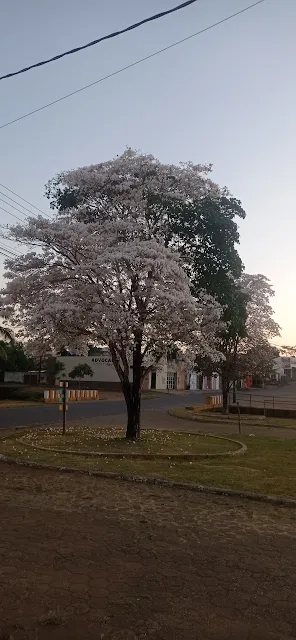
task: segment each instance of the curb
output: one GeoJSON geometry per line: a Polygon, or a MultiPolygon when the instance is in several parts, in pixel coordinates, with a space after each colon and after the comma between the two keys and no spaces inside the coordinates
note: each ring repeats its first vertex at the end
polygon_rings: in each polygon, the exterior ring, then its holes
{"type": "MultiPolygon", "coordinates": [[[[194,422],[203,425],[211,424],[222,427],[229,426],[226,422],[220,421],[216,419],[208,414],[206,420],[202,420],[202,416],[200,417],[190,415],[188,406],[184,407],[179,407],[173,408],[168,410],[168,414],[176,419],[194,422]],[[188,411],[188,416],[179,416],[174,412],[176,408],[183,409],[188,411]],[[212,423],[210,422],[210,418],[212,418],[212,423]]],[[[250,427],[270,429],[279,429],[283,431],[287,430],[291,431],[296,430],[296,423],[295,427],[291,426],[279,426],[264,424],[263,420],[261,425],[255,422],[248,421],[245,423],[241,422],[243,427],[250,427]]],[[[231,421],[230,426],[237,426],[237,423],[231,421]]],[[[238,415],[236,414],[232,414],[233,416],[238,415]]]]}
{"type": "Polygon", "coordinates": [[[153,485],[170,488],[188,490],[192,492],[198,492],[213,495],[220,495],[225,497],[246,499],[261,502],[268,503],[277,506],[296,507],[296,499],[283,498],[275,496],[270,496],[263,494],[224,488],[212,487],[204,485],[185,483],[167,480],[155,477],[135,476],[127,474],[122,474],[114,472],[95,471],[65,467],[60,467],[16,459],[0,454],[0,461],[10,464],[14,464],[29,468],[66,473],[73,473],[109,479],[120,480],[142,484],[153,485]]]}
{"type": "MultiPolygon", "coordinates": [[[[51,448],[34,444],[30,442],[24,442],[25,435],[19,438],[19,442],[36,450],[85,457],[89,457],[117,459],[122,459],[159,460],[186,460],[193,461],[201,459],[217,458],[222,457],[233,457],[239,455],[244,455],[247,451],[247,446],[237,440],[221,436],[210,434],[200,434],[192,432],[186,432],[186,433],[195,437],[207,437],[222,440],[236,444],[240,448],[233,450],[229,450],[224,452],[210,453],[198,453],[194,454],[187,453],[181,454],[169,453],[165,454],[133,453],[115,453],[87,451],[83,452],[79,452],[69,449],[67,450],[59,448],[51,448]]],[[[161,432],[172,433],[172,431],[163,429],[161,432]]]]}

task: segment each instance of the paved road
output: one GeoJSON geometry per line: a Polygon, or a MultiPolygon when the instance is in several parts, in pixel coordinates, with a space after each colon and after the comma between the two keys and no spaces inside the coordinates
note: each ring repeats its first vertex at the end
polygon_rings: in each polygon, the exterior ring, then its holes
{"type": "MultiPolygon", "coordinates": [[[[0,428],[14,427],[19,426],[29,426],[57,422],[61,420],[61,416],[58,405],[45,405],[40,406],[0,409],[0,428]]],[[[124,401],[100,401],[96,402],[83,402],[70,404],[67,416],[68,420],[75,419],[89,419],[98,416],[117,415],[124,414],[126,410],[124,401]]],[[[162,394],[164,396],[143,400],[142,407],[143,411],[152,411],[167,410],[172,407],[181,406],[188,404],[202,404],[204,395],[199,392],[187,392],[183,394],[173,395],[162,394]]]]}

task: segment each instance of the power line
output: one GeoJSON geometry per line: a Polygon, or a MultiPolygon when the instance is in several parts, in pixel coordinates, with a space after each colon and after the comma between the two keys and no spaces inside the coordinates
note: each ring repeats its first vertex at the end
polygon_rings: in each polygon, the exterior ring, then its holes
{"type": "Polygon", "coordinates": [[[0,236],[0,241],[2,246],[3,244],[2,248],[4,247],[10,251],[16,254],[22,255],[22,253],[17,249],[6,244],[2,241],[2,238],[11,242],[15,242],[15,241],[10,239],[5,236],[0,236]]]}
{"type": "Polygon", "coordinates": [[[147,23],[164,17],[187,7],[198,1],[199,0],[188,0],[168,10],[153,15],[129,26],[121,30],[109,34],[79,47],[77,47],[62,53],[19,70],[15,72],[9,73],[1,77],[0,80],[3,80],[27,72],[32,69],[51,63],[60,59],[78,52],[98,44],[103,41],[117,37],[127,32],[134,30],[147,23]]]}
{"type": "Polygon", "coordinates": [[[11,256],[7,255],[1,251],[0,250],[0,255],[2,255],[7,259],[11,259],[11,256]]]}
{"type": "MultiPolygon", "coordinates": [[[[21,196],[6,186],[4,184],[0,183],[0,186],[8,191],[31,206],[32,207],[44,215],[50,218],[49,214],[46,213],[40,209],[30,202],[25,199],[21,196]]],[[[16,202],[14,200],[5,194],[1,194],[3,195],[14,202],[16,202]]],[[[16,204],[18,204],[28,211],[30,211],[28,209],[19,203],[16,204]]]]}
{"type": "Polygon", "coordinates": [[[0,126],[0,130],[39,112],[62,101],[79,93],[104,81],[140,64],[145,61],[150,59],[183,43],[195,37],[220,25],[266,1],[264,0],[256,0],[258,1],[233,14],[193,34],[155,52],[134,62],[91,83],[40,107],[8,122],[0,126]]]}
{"type": "MultiPolygon", "coordinates": [[[[31,214],[34,215],[32,211],[17,201],[16,201],[9,196],[5,193],[1,191],[0,190],[0,194],[6,198],[10,200],[16,204],[24,209],[31,214]]],[[[25,212],[24,215],[26,215],[25,212]]],[[[12,206],[14,205],[9,205],[12,206]]],[[[8,202],[7,204],[9,204],[8,202]]]]}
{"type": "Polygon", "coordinates": [[[19,213],[20,213],[24,216],[26,217],[24,218],[28,217],[26,213],[22,211],[13,205],[12,205],[8,202],[2,198],[0,198],[0,201],[9,206],[15,210],[19,213]]]}
{"type": "Polygon", "coordinates": [[[18,254],[21,255],[20,252],[17,252],[12,249],[7,245],[4,244],[6,243],[1,243],[0,245],[0,249],[4,250],[5,251],[9,254],[10,254],[15,257],[18,257],[18,254]]]}
{"type": "Polygon", "coordinates": [[[4,234],[2,235],[0,235],[0,242],[9,249],[10,249],[14,252],[19,254],[20,255],[24,255],[14,246],[12,247],[8,245],[5,245],[5,243],[3,243],[2,239],[6,239],[4,240],[12,243],[17,244],[18,244],[18,241],[12,239],[4,234]]]}
{"type": "Polygon", "coordinates": [[[15,255],[17,254],[12,254],[9,252],[8,252],[0,246],[0,254],[4,256],[4,257],[8,259],[12,259],[18,256],[15,255]]]}
{"type": "Polygon", "coordinates": [[[16,219],[22,223],[26,222],[25,221],[9,211],[8,211],[2,207],[0,205],[0,209],[2,210],[16,219]]]}

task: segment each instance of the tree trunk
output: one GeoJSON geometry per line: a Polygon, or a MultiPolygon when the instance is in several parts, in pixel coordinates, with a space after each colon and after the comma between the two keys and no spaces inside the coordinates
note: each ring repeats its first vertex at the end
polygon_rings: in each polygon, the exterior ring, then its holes
{"type": "Polygon", "coordinates": [[[39,386],[41,382],[41,378],[42,362],[42,357],[39,358],[38,375],[38,384],[39,386]]]}
{"type": "Polygon", "coordinates": [[[127,418],[126,439],[131,440],[136,440],[140,438],[140,406],[141,404],[140,393],[136,394],[132,387],[134,386],[131,383],[131,396],[129,401],[127,404],[127,418]]]}
{"type": "Polygon", "coordinates": [[[222,374],[222,385],[223,411],[224,414],[227,414],[229,410],[229,404],[228,400],[229,392],[229,382],[227,378],[222,374]]]}
{"type": "Polygon", "coordinates": [[[235,405],[237,401],[237,397],[236,390],[237,392],[236,385],[236,380],[233,380],[233,402],[235,405]]]}
{"type": "Polygon", "coordinates": [[[141,340],[136,341],[136,342],[133,354],[133,379],[132,383],[128,382],[124,383],[123,388],[124,395],[127,407],[127,421],[126,438],[129,440],[136,440],[140,439],[140,427],[141,405],[142,368],[141,340]]]}
{"type": "Polygon", "coordinates": [[[228,392],[223,389],[222,393],[223,399],[223,413],[227,414],[228,412],[228,392]]]}

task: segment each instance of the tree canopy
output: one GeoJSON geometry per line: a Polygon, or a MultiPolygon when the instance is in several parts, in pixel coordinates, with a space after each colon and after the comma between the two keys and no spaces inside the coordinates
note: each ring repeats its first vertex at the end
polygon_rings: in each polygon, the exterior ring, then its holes
{"type": "Polygon", "coordinates": [[[221,332],[217,344],[217,348],[223,356],[219,362],[213,363],[209,358],[197,357],[196,368],[208,375],[215,371],[219,372],[222,377],[222,384],[224,408],[226,408],[230,384],[243,377],[250,375],[266,378],[271,373],[273,361],[277,354],[276,350],[270,345],[269,341],[280,334],[280,328],[273,317],[274,313],[269,300],[274,296],[274,291],[268,279],[263,274],[256,274],[252,275],[244,273],[235,283],[237,294],[226,308],[223,315],[226,325],[221,332]]]}
{"type": "Polygon", "coordinates": [[[232,196],[226,188],[222,189],[210,179],[211,165],[195,165],[189,162],[178,165],[169,165],[161,163],[151,155],[145,155],[129,149],[120,156],[110,161],[59,174],[47,184],[46,193],[52,207],[57,209],[62,216],[74,215],[83,222],[102,221],[115,217],[125,219],[138,213],[139,217],[145,221],[150,234],[157,239],[164,242],[165,246],[177,249],[187,270],[194,291],[204,290],[213,295],[223,304],[227,303],[232,295],[233,278],[238,278],[242,271],[242,264],[236,246],[239,241],[239,234],[236,218],[244,218],[245,214],[240,201],[232,196]]]}
{"type": "Polygon", "coordinates": [[[11,232],[20,240],[38,243],[39,253],[31,252],[23,257],[8,261],[9,271],[7,275],[9,282],[5,293],[6,309],[12,321],[29,333],[47,332],[48,340],[58,349],[65,345],[81,353],[88,353],[88,343],[106,344],[109,348],[112,360],[121,382],[128,409],[127,436],[133,438],[139,434],[140,393],[145,375],[160,361],[172,343],[178,343],[188,355],[197,349],[215,358],[214,338],[221,311],[220,307],[213,299],[201,292],[198,298],[192,296],[188,278],[179,261],[177,254],[154,239],[147,239],[147,229],[136,220],[118,220],[85,224],[72,218],[49,221],[39,217],[25,226],[16,226],[11,232]],[[133,382],[128,381],[132,365],[133,382]]]}

